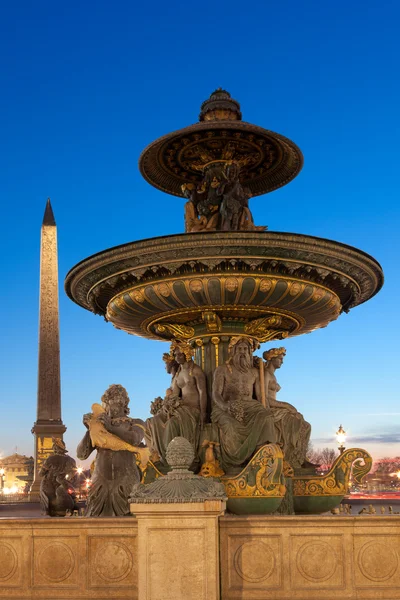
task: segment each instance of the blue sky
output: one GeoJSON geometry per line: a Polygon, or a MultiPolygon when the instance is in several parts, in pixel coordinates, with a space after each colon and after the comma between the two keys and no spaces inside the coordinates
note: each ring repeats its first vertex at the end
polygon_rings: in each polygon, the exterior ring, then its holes
{"type": "Polygon", "coordinates": [[[398,1],[352,3],[339,1],[224,3],[105,2],[65,3],[23,1],[3,4],[0,22],[0,198],[2,210],[2,298],[0,452],[33,454],[33,439],[30,431],[36,416],[39,251],[40,229],[47,196],[51,197],[58,228],[59,256],[63,419],[68,428],[65,438],[72,456],[84,430],[80,418],[111,383],[121,383],[129,390],[132,415],[146,418],[151,399],[163,393],[169,382],[161,358],[165,345],[129,336],[70,302],[63,291],[64,276],[76,262],[103,249],[137,239],[183,232],[183,201],[153,189],[140,176],[136,163],[143,148],[157,137],[197,121],[200,104],[218,86],[228,89],[241,104],[244,119],[287,136],[302,148],[305,159],[303,171],[291,184],[269,195],[255,198],[251,205],[255,221],[277,231],[289,231],[325,237],[353,245],[373,255],[383,266],[386,278],[383,290],[374,298],[320,331],[285,342],[288,356],[279,374],[280,399],[293,403],[312,424],[315,446],[327,445],[340,423],[349,431],[348,445],[365,447],[375,456],[400,455],[398,271],[400,211],[398,197],[399,78],[398,1]]]}

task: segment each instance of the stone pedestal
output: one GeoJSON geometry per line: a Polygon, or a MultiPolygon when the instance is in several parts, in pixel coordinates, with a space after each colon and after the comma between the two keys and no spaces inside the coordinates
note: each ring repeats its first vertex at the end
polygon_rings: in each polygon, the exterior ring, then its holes
{"type": "Polygon", "coordinates": [[[131,512],[136,516],[138,524],[138,597],[142,600],[218,600],[220,596],[219,573],[219,544],[218,519],[225,509],[225,502],[218,500],[212,500],[203,502],[138,504],[131,504],[131,512]]]}

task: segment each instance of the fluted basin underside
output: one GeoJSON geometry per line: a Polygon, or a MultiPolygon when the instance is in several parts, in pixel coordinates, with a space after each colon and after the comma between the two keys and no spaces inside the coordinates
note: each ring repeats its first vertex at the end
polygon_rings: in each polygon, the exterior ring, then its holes
{"type": "Polygon", "coordinates": [[[274,232],[210,232],[175,235],[133,242],[103,251],[79,263],[67,275],[65,287],[70,298],[86,309],[102,315],[116,327],[131,334],[162,340],[178,337],[193,340],[199,335],[248,335],[262,342],[302,334],[327,325],[340,314],[368,300],[378,292],[383,283],[383,274],[379,263],[362,251],[340,243],[305,235],[274,232]]]}

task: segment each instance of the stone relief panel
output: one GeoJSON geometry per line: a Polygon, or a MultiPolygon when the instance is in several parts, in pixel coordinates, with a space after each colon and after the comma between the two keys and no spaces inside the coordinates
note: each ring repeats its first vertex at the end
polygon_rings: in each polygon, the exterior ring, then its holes
{"type": "Polygon", "coordinates": [[[256,535],[252,536],[244,535],[233,535],[229,537],[229,563],[234,566],[229,570],[229,591],[239,591],[245,588],[251,590],[270,590],[282,587],[282,557],[281,536],[277,535],[256,535]]]}
{"type": "Polygon", "coordinates": [[[21,537],[2,537],[0,540],[0,588],[14,588],[22,586],[22,571],[21,567],[22,561],[22,544],[23,542],[21,537]]]}
{"type": "Polygon", "coordinates": [[[292,588],[297,589],[321,589],[344,588],[345,582],[344,576],[343,535],[335,535],[321,534],[315,535],[304,534],[300,535],[290,535],[290,562],[291,584],[292,588]]]}
{"type": "Polygon", "coordinates": [[[117,536],[113,535],[91,535],[88,539],[89,569],[88,570],[88,584],[90,588],[119,588],[128,587],[137,590],[137,561],[135,557],[137,553],[137,541],[136,536],[120,535],[117,536]]]}
{"type": "Polygon", "coordinates": [[[400,542],[400,536],[389,534],[381,535],[377,534],[373,535],[366,535],[354,534],[354,540],[355,562],[355,585],[360,588],[371,587],[400,587],[400,570],[399,566],[400,542]]]}
{"type": "Polygon", "coordinates": [[[335,600],[342,598],[349,600],[375,600],[400,598],[400,519],[396,516],[389,517],[323,518],[290,517],[286,518],[248,516],[244,518],[234,517],[224,517],[220,519],[221,584],[222,600],[335,600]]]}
{"type": "Polygon", "coordinates": [[[37,519],[27,519],[16,520],[0,519],[0,600],[58,600],[70,598],[77,600],[103,600],[108,597],[117,600],[136,600],[138,595],[137,546],[137,524],[135,519],[113,522],[109,519],[99,523],[99,519],[94,520],[69,518],[49,520],[40,520],[40,527],[37,519]]]}
{"type": "Polygon", "coordinates": [[[207,570],[215,566],[207,563],[207,531],[205,527],[191,526],[186,526],[184,521],[179,529],[174,523],[172,530],[160,527],[149,527],[147,531],[148,540],[147,569],[158,573],[158,578],[152,578],[151,588],[148,592],[148,597],[154,600],[176,600],[182,598],[186,600],[207,600],[207,570]],[[180,549],[184,545],[186,560],[184,564],[179,560],[180,549]],[[169,553],[164,552],[166,535],[168,539],[169,553]],[[166,587],[165,581],[169,581],[166,587]]]}
{"type": "Polygon", "coordinates": [[[79,535],[73,536],[61,536],[56,538],[45,536],[35,536],[33,546],[33,587],[51,587],[55,586],[65,588],[76,587],[79,583],[79,535]]]}

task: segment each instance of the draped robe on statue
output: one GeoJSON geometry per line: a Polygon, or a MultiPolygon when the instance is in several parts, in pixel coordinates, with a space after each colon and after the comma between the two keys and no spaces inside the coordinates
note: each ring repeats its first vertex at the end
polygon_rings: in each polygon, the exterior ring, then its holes
{"type": "Polygon", "coordinates": [[[226,472],[243,467],[258,448],[267,443],[273,443],[277,440],[272,413],[270,409],[265,408],[259,400],[253,397],[253,390],[256,386],[256,395],[259,395],[257,388],[259,388],[258,373],[257,369],[251,368],[245,373],[236,372],[233,376],[231,365],[225,365],[217,368],[214,377],[213,393],[214,399],[212,414],[212,422],[217,425],[219,429],[220,447],[223,467],[226,472]],[[234,406],[238,406],[239,420],[234,415],[236,410],[234,406]],[[216,395],[223,399],[216,402],[216,395]]]}

